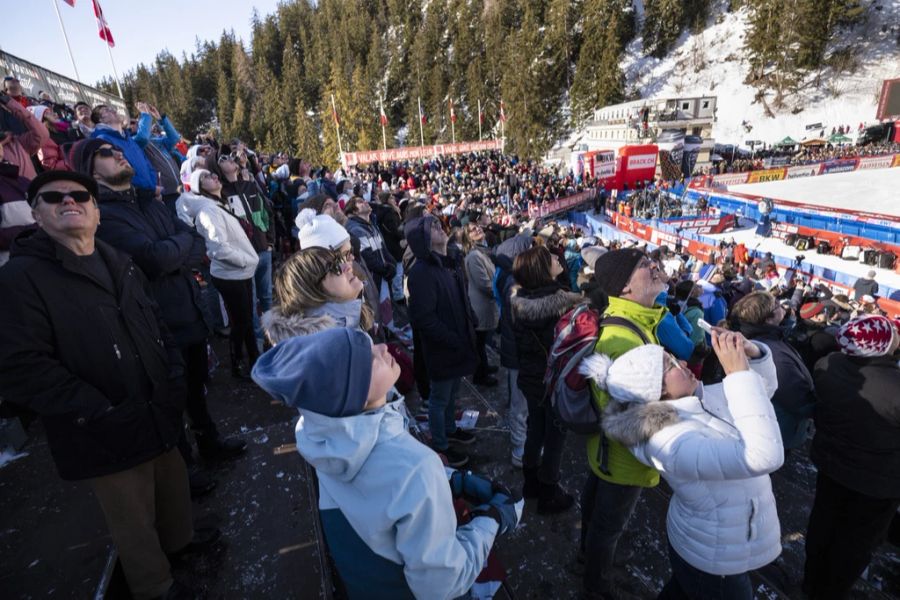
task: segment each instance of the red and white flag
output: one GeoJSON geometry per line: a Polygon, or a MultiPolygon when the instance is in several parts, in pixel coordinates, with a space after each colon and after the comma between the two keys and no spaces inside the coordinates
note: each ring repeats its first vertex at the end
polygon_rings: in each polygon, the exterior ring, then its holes
{"type": "Polygon", "coordinates": [[[500,107],[500,121],[505,123],[507,119],[506,118],[503,101],[501,100],[499,105],[500,107]]]}
{"type": "Polygon", "coordinates": [[[380,122],[382,127],[386,127],[388,123],[388,119],[384,111],[383,105],[383,101],[381,99],[380,101],[380,122]]]}
{"type": "MultiPolygon", "coordinates": [[[[109,47],[115,47],[115,43],[111,32],[99,4],[98,0],[92,0],[95,16],[97,20],[98,30],[99,37],[107,42],[109,47]]],[[[72,4],[74,7],[74,0],[72,0],[72,4]]]]}
{"type": "Polygon", "coordinates": [[[452,123],[456,123],[456,117],[453,105],[452,97],[449,101],[450,118],[452,123]]]}
{"type": "Polygon", "coordinates": [[[75,6],[75,0],[62,0],[66,3],[73,7],[75,6]]]}

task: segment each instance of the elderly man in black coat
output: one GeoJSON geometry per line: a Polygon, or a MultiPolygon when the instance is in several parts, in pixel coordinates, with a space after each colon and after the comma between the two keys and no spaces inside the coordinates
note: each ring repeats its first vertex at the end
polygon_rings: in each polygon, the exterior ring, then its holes
{"type": "Polygon", "coordinates": [[[97,183],[82,174],[50,170],[33,179],[26,194],[39,230],[22,234],[12,245],[10,260],[0,271],[0,386],[0,392],[6,401],[26,407],[41,415],[54,461],[63,480],[88,480],[102,508],[134,599],[178,594],[183,587],[173,581],[167,554],[186,548],[194,536],[186,465],[175,447],[180,431],[184,397],[183,360],[160,316],[145,277],[130,258],[94,237],[101,215],[96,201],[97,183]]]}
{"type": "MultiPolygon", "coordinates": [[[[132,184],[134,171],[118,148],[103,139],[87,139],[77,143],[72,150],[73,168],[98,182],[101,223],[96,236],[117,249],[130,255],[149,280],[152,293],[161,310],[163,319],[183,356],[187,387],[187,413],[201,455],[209,459],[233,458],[244,452],[247,443],[237,438],[221,438],[207,408],[205,386],[208,375],[207,340],[211,320],[201,298],[199,286],[192,273],[191,267],[199,267],[205,254],[205,241],[191,228],[173,216],[164,204],[151,198],[139,197],[132,184]]],[[[190,463],[190,449],[182,442],[181,446],[184,459],[190,463]]],[[[192,488],[199,492],[196,480],[192,477],[192,488]]]]}

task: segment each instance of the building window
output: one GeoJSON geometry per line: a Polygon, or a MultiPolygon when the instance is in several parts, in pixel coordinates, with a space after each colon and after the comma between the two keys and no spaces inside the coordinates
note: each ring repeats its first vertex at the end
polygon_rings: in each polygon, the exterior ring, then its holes
{"type": "Polygon", "coordinates": [[[689,102],[682,102],[681,109],[684,110],[688,110],[690,105],[689,102]]]}
{"type": "Polygon", "coordinates": [[[709,107],[709,100],[704,100],[702,103],[702,108],[704,109],[708,109],[709,107]]]}

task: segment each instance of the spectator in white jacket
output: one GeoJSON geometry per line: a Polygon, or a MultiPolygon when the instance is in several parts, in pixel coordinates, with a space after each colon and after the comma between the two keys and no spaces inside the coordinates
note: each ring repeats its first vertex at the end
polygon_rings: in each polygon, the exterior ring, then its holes
{"type": "Polygon", "coordinates": [[[213,284],[221,295],[228,313],[230,324],[230,343],[232,375],[236,378],[249,379],[249,370],[260,354],[253,327],[253,313],[254,309],[252,281],[259,259],[249,239],[252,225],[234,214],[229,203],[221,199],[222,186],[217,176],[204,169],[196,169],[190,176],[190,192],[184,192],[176,202],[176,211],[180,218],[195,228],[205,240],[207,254],[210,260],[210,273],[213,284]],[[247,368],[242,363],[245,348],[249,363],[247,368]]]}
{"type": "Polygon", "coordinates": [[[604,412],[602,424],[607,435],[629,447],[638,460],[658,470],[674,491],[666,518],[672,576],[658,598],[687,598],[752,600],[753,592],[748,572],[772,562],[781,552],[780,527],[769,475],[783,464],[783,448],[779,428],[770,399],[778,384],[770,351],[763,343],[749,342],[739,334],[716,329],[711,343],[727,375],[722,383],[704,387],[684,365],[658,345],[645,345],[627,352],[613,362],[606,355],[594,355],[583,362],[581,371],[607,390],[613,399],[604,412]]]}

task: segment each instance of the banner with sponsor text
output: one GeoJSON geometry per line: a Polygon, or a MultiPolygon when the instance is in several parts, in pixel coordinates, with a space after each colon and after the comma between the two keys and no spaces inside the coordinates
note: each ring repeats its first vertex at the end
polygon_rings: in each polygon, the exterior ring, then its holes
{"type": "Polygon", "coordinates": [[[347,167],[375,162],[382,163],[386,162],[432,158],[439,155],[450,155],[491,150],[498,150],[502,148],[502,140],[484,140],[486,141],[465,142],[415,147],[405,147],[392,149],[355,152],[344,152],[343,157],[343,164],[347,167]]]}
{"type": "Polygon", "coordinates": [[[889,154],[885,155],[855,158],[836,159],[812,164],[737,173],[727,173],[709,176],[700,176],[692,178],[690,187],[694,188],[711,187],[721,188],[748,183],[756,183],[853,171],[900,167],[900,154],[889,154]]]}
{"type": "Polygon", "coordinates": [[[595,190],[587,190],[568,197],[538,205],[533,205],[529,207],[529,216],[532,218],[545,217],[560,212],[567,211],[585,202],[593,200],[595,194],[595,190]]]}

